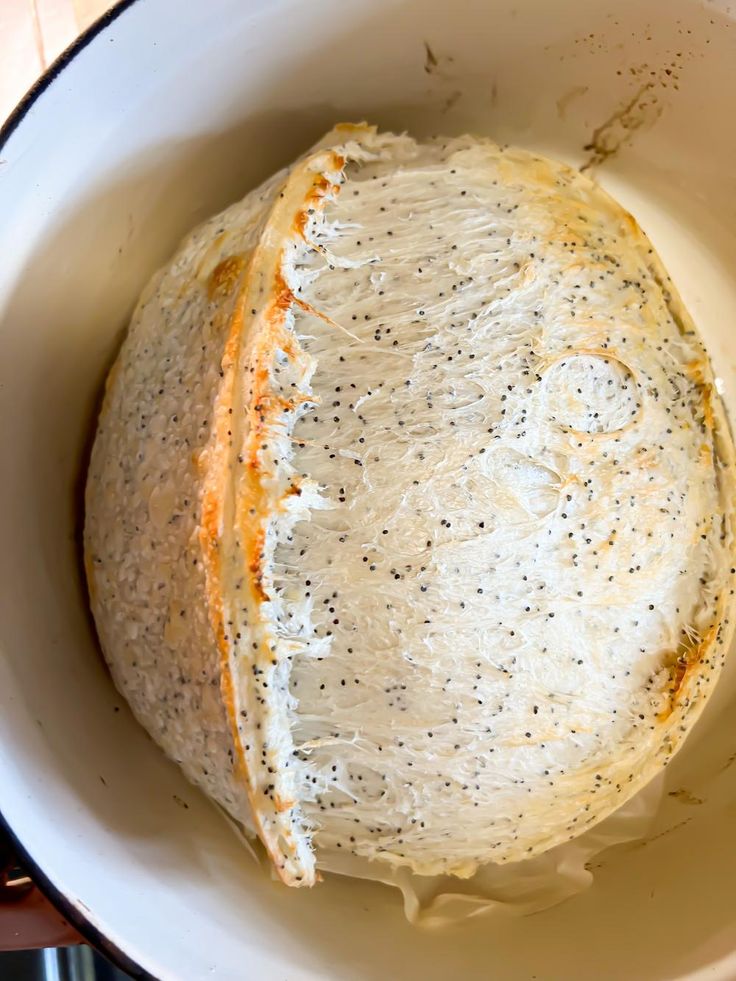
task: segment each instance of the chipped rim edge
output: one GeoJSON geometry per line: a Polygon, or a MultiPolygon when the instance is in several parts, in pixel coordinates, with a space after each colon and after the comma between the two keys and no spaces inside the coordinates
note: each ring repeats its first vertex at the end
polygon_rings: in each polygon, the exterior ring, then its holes
{"type": "MultiPolygon", "coordinates": [[[[15,852],[41,892],[90,945],[99,951],[118,968],[134,978],[144,981],[159,981],[156,977],[127,955],[96,926],[77,903],[59,889],[46,875],[21,842],[0,810],[0,833],[5,834],[15,852]]],[[[76,56],[109,27],[138,0],[117,0],[114,4],[75,39],[52,63],[41,75],[21,99],[0,129],[0,155],[38,100],[76,56]]]]}

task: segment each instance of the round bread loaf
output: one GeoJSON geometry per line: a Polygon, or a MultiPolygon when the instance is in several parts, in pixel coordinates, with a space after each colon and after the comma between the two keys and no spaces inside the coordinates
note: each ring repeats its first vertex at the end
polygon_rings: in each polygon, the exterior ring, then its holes
{"type": "Polygon", "coordinates": [[[625,802],[666,765],[697,718],[722,664],[730,632],[728,609],[733,588],[733,465],[731,440],[701,342],[649,242],[634,220],[589,178],[560,163],[470,136],[426,142],[347,125],[338,127],[304,158],[195,231],[144,292],[108,383],[87,482],[85,546],[91,600],[101,642],[115,682],[151,735],[195,783],[262,839],[284,883],[312,885],[322,856],[338,849],[426,874],[470,875],[480,864],[520,860],[572,838],[625,802]]]}

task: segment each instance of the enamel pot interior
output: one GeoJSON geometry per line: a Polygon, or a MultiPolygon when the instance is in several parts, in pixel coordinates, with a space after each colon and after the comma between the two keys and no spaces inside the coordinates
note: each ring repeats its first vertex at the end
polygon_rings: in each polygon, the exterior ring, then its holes
{"type": "Polygon", "coordinates": [[[592,889],[556,908],[529,918],[483,917],[445,932],[420,932],[405,923],[398,895],[386,887],[330,878],[312,891],[289,890],[265,878],[217,813],[167,762],[132,718],[103,670],[86,608],[78,554],[80,472],[100,386],[138,292],[185,231],[297,154],[337,119],[363,120],[415,133],[477,131],[581,164],[597,161],[599,178],[638,218],[660,251],[709,345],[728,405],[736,407],[736,23],[727,4],[676,0],[323,0],[137,0],[123,4],[11,121],[0,156],[0,429],[2,433],[0,643],[0,810],[19,841],[75,916],[146,973],[175,979],[486,979],[731,979],[736,976],[736,852],[731,841],[736,802],[735,657],[684,751],[668,769],[665,802],[647,842],[618,847],[597,862],[592,889]]]}

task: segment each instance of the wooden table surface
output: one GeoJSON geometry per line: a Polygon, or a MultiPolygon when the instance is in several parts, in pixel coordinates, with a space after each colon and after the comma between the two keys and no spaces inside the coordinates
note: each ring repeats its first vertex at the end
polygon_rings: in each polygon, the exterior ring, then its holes
{"type": "Polygon", "coordinates": [[[112,0],[0,0],[0,123],[5,119],[35,80],[76,37],[112,4],[112,0]]]}

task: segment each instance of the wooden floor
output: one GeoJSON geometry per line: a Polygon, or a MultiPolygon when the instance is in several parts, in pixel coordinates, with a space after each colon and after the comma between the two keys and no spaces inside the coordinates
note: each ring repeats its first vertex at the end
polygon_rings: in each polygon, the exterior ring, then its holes
{"type": "Polygon", "coordinates": [[[112,4],[112,0],[0,0],[0,124],[42,71],[73,41],[75,37],[112,4]]]}

